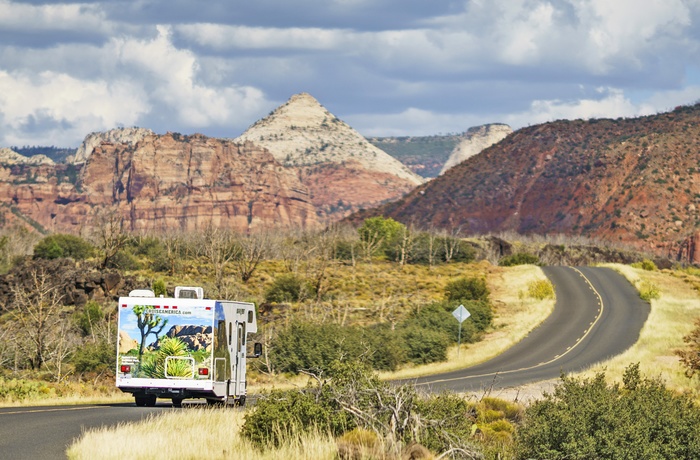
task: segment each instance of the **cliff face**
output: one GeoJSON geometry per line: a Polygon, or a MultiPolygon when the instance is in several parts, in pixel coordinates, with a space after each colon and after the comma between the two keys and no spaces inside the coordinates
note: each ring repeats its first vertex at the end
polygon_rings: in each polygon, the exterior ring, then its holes
{"type": "Polygon", "coordinates": [[[284,168],[265,150],[250,144],[239,145],[231,141],[212,139],[200,135],[188,136],[170,134],[162,136],[149,135],[136,145],[104,143],[95,148],[82,169],[76,186],[72,185],[68,177],[79,170],[73,165],[62,165],[58,168],[26,166],[0,169],[0,196],[4,196],[2,209],[6,222],[19,219],[53,232],[79,233],[96,225],[94,216],[103,209],[114,209],[119,212],[130,230],[197,229],[211,224],[244,232],[273,227],[312,227],[317,225],[315,210],[308,198],[308,192],[293,172],[284,168]]]}
{"type": "Polygon", "coordinates": [[[239,137],[237,141],[248,141],[268,149],[279,162],[291,168],[296,168],[299,176],[310,192],[311,200],[316,207],[320,219],[325,222],[337,220],[358,209],[372,207],[400,197],[424,181],[400,162],[371,144],[357,132],[333,115],[309,94],[303,93],[294,96],[267,117],[257,122],[239,137]]]}
{"type": "Polygon", "coordinates": [[[690,107],[680,107],[669,113],[633,119],[560,121],[521,129],[492,147],[446,171],[444,175],[418,188],[404,198],[372,212],[409,222],[440,227],[460,227],[467,232],[479,233],[509,231],[522,233],[582,235],[629,245],[661,255],[699,261],[695,250],[697,238],[689,239],[700,225],[700,104],[690,107]]]}
{"type": "Polygon", "coordinates": [[[490,124],[471,128],[462,135],[459,142],[455,147],[447,160],[443,166],[440,174],[444,174],[450,168],[478,154],[485,149],[498,142],[513,132],[509,126],[504,124],[490,124]]]}
{"type": "Polygon", "coordinates": [[[95,132],[88,134],[74,155],[67,158],[67,163],[74,164],[82,164],[86,162],[94,150],[96,148],[104,142],[111,143],[128,144],[126,145],[133,146],[146,137],[155,134],[150,129],[133,127],[134,128],[120,128],[114,129],[104,132],[95,132]]]}

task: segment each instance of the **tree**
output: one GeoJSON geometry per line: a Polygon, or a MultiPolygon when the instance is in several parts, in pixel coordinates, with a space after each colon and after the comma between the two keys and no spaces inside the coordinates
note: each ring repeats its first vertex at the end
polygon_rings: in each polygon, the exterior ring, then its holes
{"type": "MultiPolygon", "coordinates": [[[[67,320],[61,316],[63,305],[61,296],[58,287],[43,270],[35,268],[29,272],[29,285],[16,284],[11,286],[11,300],[4,306],[11,318],[18,324],[16,340],[22,341],[29,346],[28,362],[32,369],[40,369],[58,348],[62,348],[69,337],[62,323],[67,320]]],[[[60,353],[61,359],[65,357],[64,353],[60,353]]]]}
{"type": "Polygon", "coordinates": [[[111,260],[126,246],[129,238],[123,227],[123,217],[119,213],[118,208],[113,208],[109,209],[104,209],[98,212],[95,219],[96,227],[93,237],[96,242],[96,246],[100,254],[102,260],[101,264],[102,268],[106,268],[111,260]]]}
{"type": "Polygon", "coordinates": [[[378,251],[386,249],[388,243],[394,240],[401,232],[405,226],[391,218],[386,218],[379,216],[366,219],[358,230],[361,246],[367,261],[369,261],[378,251]]]}
{"type": "Polygon", "coordinates": [[[224,278],[225,270],[234,258],[238,256],[240,250],[236,244],[236,239],[234,235],[230,230],[217,228],[210,223],[206,228],[202,235],[198,245],[199,254],[203,256],[211,266],[214,273],[215,285],[218,294],[222,293],[224,285],[224,278]]]}
{"type": "Polygon", "coordinates": [[[272,243],[271,234],[265,231],[261,231],[247,236],[243,235],[239,235],[235,242],[236,252],[236,256],[233,263],[235,272],[245,284],[253,275],[259,264],[270,251],[270,247],[272,243]]]}

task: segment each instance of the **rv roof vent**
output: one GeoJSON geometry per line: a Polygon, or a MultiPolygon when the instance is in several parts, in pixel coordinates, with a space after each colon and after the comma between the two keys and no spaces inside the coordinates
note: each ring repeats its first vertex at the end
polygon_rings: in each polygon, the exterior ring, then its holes
{"type": "Polygon", "coordinates": [[[153,291],[148,289],[138,289],[130,291],[129,296],[130,297],[155,297],[155,295],[153,291]]]}
{"type": "Polygon", "coordinates": [[[203,291],[203,287],[191,287],[177,286],[175,289],[175,298],[192,299],[204,299],[203,291]]]}

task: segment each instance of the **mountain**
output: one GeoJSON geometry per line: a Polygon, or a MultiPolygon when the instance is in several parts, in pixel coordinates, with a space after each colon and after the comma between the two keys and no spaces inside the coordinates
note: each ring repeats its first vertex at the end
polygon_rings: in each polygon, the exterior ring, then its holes
{"type": "Polygon", "coordinates": [[[504,124],[489,124],[470,128],[461,136],[458,143],[451,152],[449,157],[441,169],[440,174],[444,174],[450,168],[478,154],[485,149],[498,142],[514,131],[509,126],[504,124]]]}
{"type": "Polygon", "coordinates": [[[161,135],[148,135],[135,144],[103,142],[95,147],[82,167],[73,164],[12,167],[0,167],[0,224],[20,220],[40,230],[74,233],[93,230],[99,223],[98,215],[105,211],[116,211],[123,219],[127,229],[133,231],[176,229],[188,231],[203,228],[210,224],[243,232],[276,227],[312,227],[318,225],[314,208],[308,199],[308,191],[300,182],[295,172],[282,167],[267,151],[250,143],[237,144],[229,140],[207,138],[201,135],[183,136],[176,133],[161,135]]]}
{"type": "Polygon", "coordinates": [[[449,134],[445,135],[419,136],[381,137],[372,137],[367,139],[371,144],[400,161],[415,173],[424,178],[432,178],[437,177],[454,149],[462,139],[462,134],[449,134]]]}
{"type": "Polygon", "coordinates": [[[693,260],[700,257],[694,248],[700,244],[700,113],[699,105],[679,107],[668,113],[636,118],[558,121],[520,129],[491,147],[446,171],[443,175],[419,187],[402,199],[358,216],[383,215],[422,226],[460,228],[469,233],[512,231],[521,233],[582,235],[628,245],[657,254],[693,260]]]}
{"type": "Polygon", "coordinates": [[[22,155],[15,151],[9,148],[0,148],[0,164],[8,165],[21,164],[30,164],[34,165],[45,164],[54,164],[53,160],[44,155],[36,155],[29,157],[22,155]]]}
{"type": "Polygon", "coordinates": [[[311,201],[316,208],[320,220],[326,222],[337,220],[359,209],[376,206],[382,203],[397,199],[424,181],[396,159],[372,145],[361,135],[322,106],[317,100],[307,93],[301,93],[293,96],[269,115],[257,122],[237,138],[236,142],[250,142],[267,149],[284,166],[295,169],[303,184],[309,189],[311,201]]]}

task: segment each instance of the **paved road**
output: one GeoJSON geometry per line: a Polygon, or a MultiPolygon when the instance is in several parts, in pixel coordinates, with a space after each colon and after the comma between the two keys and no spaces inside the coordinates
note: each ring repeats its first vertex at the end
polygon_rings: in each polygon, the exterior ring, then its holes
{"type": "Polygon", "coordinates": [[[150,414],[157,414],[172,410],[169,403],[149,408],[140,408],[131,403],[127,404],[40,407],[0,408],[0,459],[28,459],[45,460],[66,458],[65,451],[70,444],[87,429],[105,426],[114,426],[121,422],[136,421],[146,418],[150,414]]]}
{"type": "Polygon", "coordinates": [[[623,277],[612,269],[585,267],[547,267],[543,270],[555,286],[557,301],[552,315],[518,344],[496,358],[468,369],[410,380],[433,391],[447,389],[459,392],[512,387],[537,381],[558,378],[562,372],[578,371],[623,352],[635,343],[650,311],[649,304],[641,300],[635,288],[623,277]]]}
{"type": "MultiPolygon", "coordinates": [[[[552,315],[526,338],[505,353],[483,364],[464,370],[412,380],[418,384],[433,391],[448,389],[456,391],[477,391],[486,387],[500,388],[559,377],[561,371],[575,371],[620,353],[635,343],[649,312],[649,305],[639,299],[637,292],[623,277],[610,269],[594,268],[547,267],[543,270],[555,285],[557,301],[552,315]]],[[[66,447],[86,429],[106,425],[115,425],[120,422],[141,420],[151,414],[160,414],[172,410],[169,403],[164,402],[153,408],[141,408],[128,404],[58,407],[0,408],[0,459],[46,459],[65,458],[66,447]]]]}

